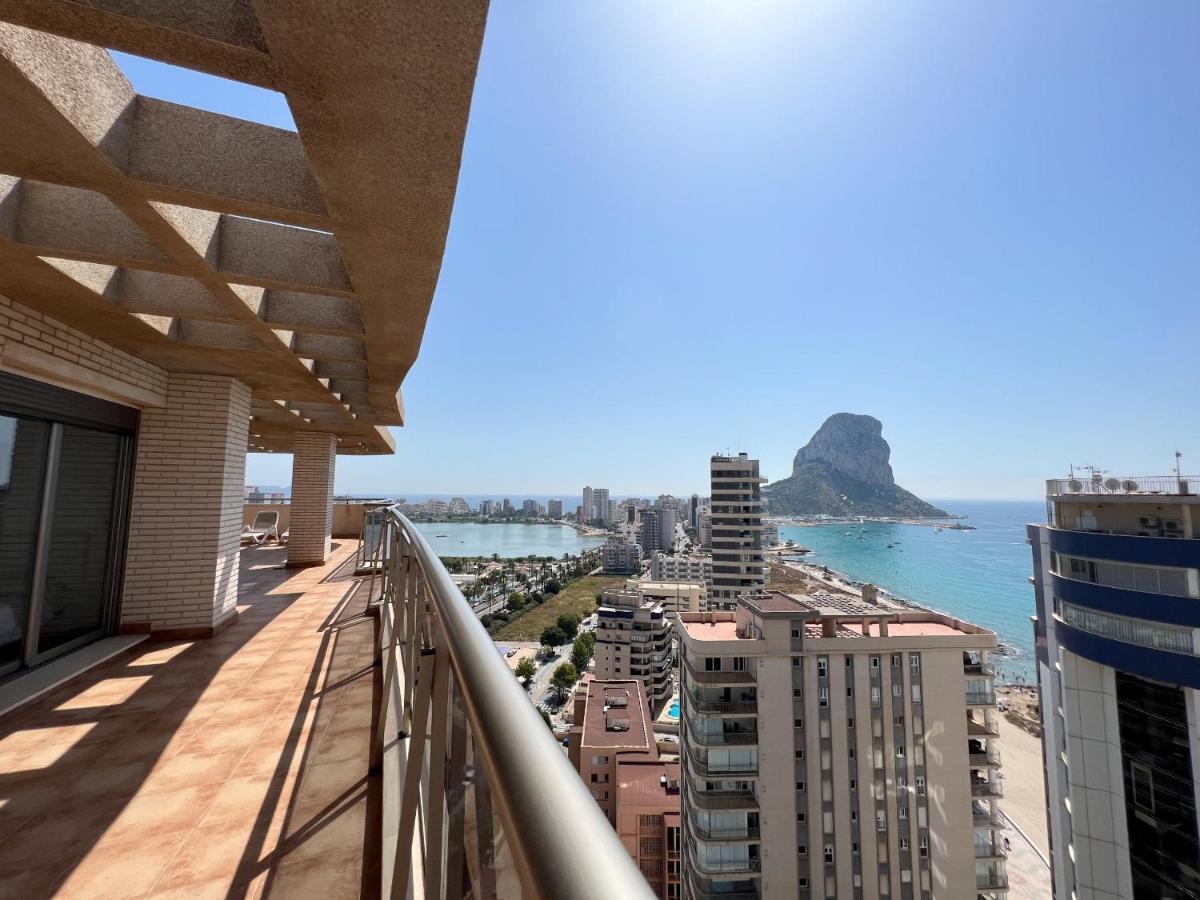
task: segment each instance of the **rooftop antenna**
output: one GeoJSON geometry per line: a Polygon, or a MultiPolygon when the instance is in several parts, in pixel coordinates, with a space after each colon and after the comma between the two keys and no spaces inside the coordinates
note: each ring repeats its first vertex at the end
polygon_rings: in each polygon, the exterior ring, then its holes
{"type": "Polygon", "coordinates": [[[1181,480],[1181,451],[1175,450],[1175,470],[1177,478],[1177,481],[1181,480]]]}

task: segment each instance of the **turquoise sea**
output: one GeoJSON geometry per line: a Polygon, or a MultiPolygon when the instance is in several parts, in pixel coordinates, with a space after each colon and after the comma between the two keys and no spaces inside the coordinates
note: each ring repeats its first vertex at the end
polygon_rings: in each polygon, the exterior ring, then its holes
{"type": "Polygon", "coordinates": [[[1045,521],[1045,506],[1042,502],[936,500],[937,505],[965,518],[962,523],[976,527],[975,531],[937,531],[931,527],[893,524],[865,523],[860,541],[858,525],[781,527],[781,536],[813,550],[805,561],[825,565],[855,580],[871,582],[900,597],[995,630],[1001,642],[1013,648],[1017,656],[998,662],[1007,677],[1034,678],[1033,634],[1030,619],[1034,612],[1031,552],[1025,538],[1025,524],[1045,521]]]}
{"type": "Polygon", "coordinates": [[[438,556],[489,556],[496,554],[503,558],[533,555],[559,557],[566,553],[576,555],[582,550],[603,545],[603,538],[581,536],[570,526],[549,524],[478,523],[464,522],[416,523],[438,556]]]}

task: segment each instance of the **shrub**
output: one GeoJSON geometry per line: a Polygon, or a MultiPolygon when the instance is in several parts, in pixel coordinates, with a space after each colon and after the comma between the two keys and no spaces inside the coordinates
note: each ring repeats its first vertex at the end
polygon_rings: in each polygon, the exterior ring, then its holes
{"type": "Polygon", "coordinates": [[[558,646],[566,642],[568,637],[559,626],[556,625],[545,628],[541,636],[541,641],[543,645],[558,646]]]}
{"type": "Polygon", "coordinates": [[[545,593],[552,595],[558,594],[561,590],[561,584],[555,579],[550,579],[545,586],[545,593]]]}

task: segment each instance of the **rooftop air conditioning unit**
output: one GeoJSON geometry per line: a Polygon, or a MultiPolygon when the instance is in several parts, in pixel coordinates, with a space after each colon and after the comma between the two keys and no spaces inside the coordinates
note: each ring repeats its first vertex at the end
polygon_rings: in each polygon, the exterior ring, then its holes
{"type": "Polygon", "coordinates": [[[1104,481],[1104,485],[1107,490],[1111,492],[1117,492],[1121,487],[1121,482],[1115,478],[1109,478],[1104,481]]]}
{"type": "Polygon", "coordinates": [[[1122,483],[1123,490],[1128,493],[1136,493],[1139,489],[1138,483],[1134,480],[1130,479],[1126,479],[1122,483]]]}
{"type": "Polygon", "coordinates": [[[1165,520],[1162,527],[1168,531],[1182,531],[1182,523],[1176,520],[1165,520]]]}
{"type": "Polygon", "coordinates": [[[1139,525],[1145,527],[1157,528],[1160,524],[1160,518],[1157,516],[1150,515],[1148,516],[1139,516],[1139,525]]]}
{"type": "Polygon", "coordinates": [[[1073,493],[1080,493],[1083,489],[1083,483],[1076,479],[1070,479],[1068,483],[1069,490],[1073,493]]]}

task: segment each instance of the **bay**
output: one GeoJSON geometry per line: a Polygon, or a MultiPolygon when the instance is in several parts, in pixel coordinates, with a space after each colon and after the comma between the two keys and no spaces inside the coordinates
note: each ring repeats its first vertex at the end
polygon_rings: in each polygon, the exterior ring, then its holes
{"type": "Polygon", "coordinates": [[[490,556],[497,553],[501,558],[524,557],[530,555],[560,557],[565,553],[576,555],[583,550],[603,545],[604,538],[579,535],[574,528],[564,525],[544,524],[451,522],[415,523],[439,556],[490,556]]]}
{"type": "Polygon", "coordinates": [[[812,550],[806,561],[825,565],[855,580],[873,583],[895,595],[995,631],[1000,641],[1013,648],[1015,656],[997,661],[1005,680],[1034,678],[1033,632],[1030,618],[1034,612],[1034,591],[1028,580],[1032,572],[1032,558],[1025,534],[1026,523],[1045,521],[1045,505],[1041,502],[936,500],[937,505],[965,518],[962,523],[976,527],[974,531],[937,530],[931,527],[885,523],[864,523],[859,541],[859,527],[843,525],[783,527],[780,535],[812,550]]]}

